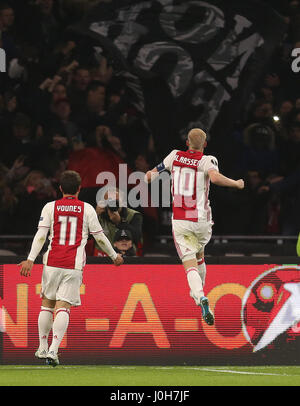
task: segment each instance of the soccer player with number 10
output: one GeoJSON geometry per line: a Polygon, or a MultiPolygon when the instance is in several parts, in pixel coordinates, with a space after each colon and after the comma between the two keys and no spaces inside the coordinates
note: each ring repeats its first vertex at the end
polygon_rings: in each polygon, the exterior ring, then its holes
{"type": "Polygon", "coordinates": [[[211,237],[213,224],[209,199],[209,189],[210,181],[216,185],[241,189],[245,188],[243,179],[235,180],[226,177],[219,172],[217,159],[213,156],[202,154],[207,144],[205,132],[197,127],[189,131],[187,141],[188,151],[173,150],[161,163],[145,174],[145,181],[149,183],[157,177],[161,171],[167,170],[171,173],[172,181],[173,214],[172,221],[172,227],[174,242],[179,256],[185,269],[190,290],[190,295],[201,308],[204,321],[209,325],[214,325],[214,315],[210,309],[208,300],[204,293],[204,288],[206,273],[206,266],[204,258],[204,249],[211,237]]]}

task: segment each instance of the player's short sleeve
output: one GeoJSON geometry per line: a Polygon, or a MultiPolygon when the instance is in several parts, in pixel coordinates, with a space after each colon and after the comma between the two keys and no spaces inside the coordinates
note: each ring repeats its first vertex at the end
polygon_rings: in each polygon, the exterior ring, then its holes
{"type": "Polygon", "coordinates": [[[218,161],[216,157],[209,155],[210,156],[206,156],[206,161],[205,159],[204,167],[203,168],[205,173],[209,172],[211,170],[215,170],[219,171],[218,161]]]}
{"type": "Polygon", "coordinates": [[[54,202],[49,202],[43,207],[39,221],[38,226],[38,228],[43,227],[41,228],[46,228],[50,229],[54,202]]]}
{"type": "Polygon", "coordinates": [[[178,152],[178,150],[174,150],[166,157],[165,157],[162,163],[164,167],[166,170],[170,171],[172,170],[172,166],[177,152],[178,152]]]}
{"type": "Polygon", "coordinates": [[[96,211],[90,204],[86,203],[85,202],[85,207],[87,219],[87,223],[89,231],[92,234],[97,234],[101,232],[103,232],[103,230],[99,221],[96,211]]]}

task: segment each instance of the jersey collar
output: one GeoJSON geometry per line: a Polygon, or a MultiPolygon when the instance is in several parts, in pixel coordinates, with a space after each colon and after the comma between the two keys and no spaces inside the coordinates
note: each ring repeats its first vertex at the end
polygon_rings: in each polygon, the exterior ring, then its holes
{"type": "Polygon", "coordinates": [[[76,199],[76,197],[71,195],[66,196],[63,198],[67,199],[72,199],[72,200],[76,199]]]}
{"type": "Polygon", "coordinates": [[[188,152],[201,153],[203,154],[204,153],[198,150],[195,150],[190,148],[186,151],[188,152]]]}

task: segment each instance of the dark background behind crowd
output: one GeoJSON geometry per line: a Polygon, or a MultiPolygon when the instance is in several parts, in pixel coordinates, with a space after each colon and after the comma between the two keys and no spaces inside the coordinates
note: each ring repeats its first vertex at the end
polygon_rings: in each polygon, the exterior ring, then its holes
{"type": "MultiPolygon", "coordinates": [[[[0,76],[0,123],[1,133],[0,166],[0,234],[34,234],[41,209],[46,202],[60,197],[58,183],[61,172],[68,168],[80,172],[83,189],[79,197],[95,205],[95,192],[100,186],[94,183],[99,172],[108,171],[119,177],[119,164],[128,163],[128,173],[139,170],[145,172],[162,159],[145,122],[132,103],[123,78],[105,56],[96,57],[92,45],[85,39],[77,37],[65,28],[80,21],[97,1],[69,0],[12,0],[0,2],[0,46],[6,50],[8,71],[0,76]]],[[[221,171],[228,176],[245,179],[246,186],[243,192],[212,187],[210,197],[215,222],[214,233],[221,235],[298,235],[300,228],[300,74],[296,75],[291,70],[291,50],[300,46],[300,0],[269,1],[285,19],[288,29],[240,116],[236,118],[235,128],[228,134],[224,134],[224,145],[215,152],[208,145],[207,153],[217,155],[221,171]]],[[[144,248],[150,247],[156,234],[170,232],[170,211],[153,208],[139,208],[143,215],[144,248]]],[[[184,145],[173,145],[170,139],[170,149],[184,148],[184,145]]]]}

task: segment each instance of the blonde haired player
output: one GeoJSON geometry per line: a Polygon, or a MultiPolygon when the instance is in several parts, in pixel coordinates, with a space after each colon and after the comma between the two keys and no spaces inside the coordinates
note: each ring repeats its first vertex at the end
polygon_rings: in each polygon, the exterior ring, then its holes
{"type": "Polygon", "coordinates": [[[206,273],[206,266],[204,258],[204,249],[211,237],[213,224],[209,199],[208,200],[210,181],[216,185],[241,189],[245,188],[243,179],[235,180],[226,177],[219,172],[217,159],[213,156],[202,154],[207,144],[205,132],[197,127],[189,131],[187,139],[188,151],[173,150],[159,165],[146,173],[145,178],[146,182],[151,182],[161,172],[165,170],[171,171],[173,207],[172,227],[174,242],[179,256],[186,272],[191,297],[195,300],[196,305],[201,306],[204,321],[209,325],[214,325],[214,316],[210,310],[208,300],[204,293],[204,289],[206,273]]]}

